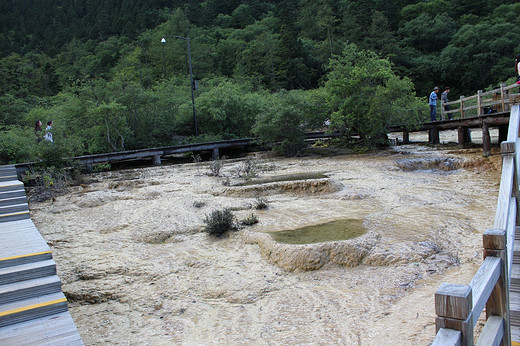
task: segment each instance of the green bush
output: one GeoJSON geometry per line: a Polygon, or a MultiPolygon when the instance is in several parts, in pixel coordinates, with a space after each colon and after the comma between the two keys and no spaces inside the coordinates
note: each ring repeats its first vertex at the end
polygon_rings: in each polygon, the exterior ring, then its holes
{"type": "Polygon", "coordinates": [[[391,62],[387,59],[383,59],[373,52],[359,49],[355,44],[350,44],[345,47],[342,55],[331,59],[328,67],[329,71],[325,85],[325,90],[327,94],[327,102],[330,107],[332,128],[338,131],[350,139],[354,136],[359,136],[366,146],[371,147],[387,143],[387,127],[391,125],[400,125],[410,128],[416,127],[421,121],[421,115],[427,111],[427,105],[416,97],[412,82],[407,77],[401,78],[393,71],[391,62]]]}
{"type": "Polygon", "coordinates": [[[216,210],[206,216],[204,221],[205,225],[204,231],[209,234],[220,238],[227,232],[231,230],[237,230],[237,225],[235,217],[229,209],[225,209],[221,210],[216,210]]]}
{"type": "Polygon", "coordinates": [[[71,161],[66,158],[72,156],[69,148],[64,145],[59,145],[45,141],[41,141],[37,147],[38,163],[37,165],[40,167],[54,167],[61,168],[68,167],[72,165],[71,161]]]}
{"type": "Polygon", "coordinates": [[[31,132],[33,131],[16,126],[11,126],[0,132],[0,164],[10,164],[24,162],[28,162],[34,160],[36,156],[36,146],[37,148],[36,137],[31,132]]]}
{"type": "Polygon", "coordinates": [[[304,110],[306,107],[306,99],[302,93],[295,91],[289,92],[283,91],[268,98],[267,106],[258,114],[253,131],[259,138],[261,143],[272,144],[275,151],[279,154],[287,156],[293,156],[299,153],[305,145],[304,138],[305,131],[304,124],[304,110]]]}
{"type": "Polygon", "coordinates": [[[42,201],[53,198],[71,184],[74,178],[71,170],[67,170],[62,168],[50,167],[34,167],[24,173],[23,180],[24,184],[28,187],[28,195],[30,200],[42,201]]]}

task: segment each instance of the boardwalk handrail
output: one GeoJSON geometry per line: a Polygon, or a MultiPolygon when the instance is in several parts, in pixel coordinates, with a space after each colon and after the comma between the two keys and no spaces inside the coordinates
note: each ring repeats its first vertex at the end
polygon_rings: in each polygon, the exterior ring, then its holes
{"type": "Polygon", "coordinates": [[[510,323],[509,293],[515,234],[515,229],[518,224],[517,218],[518,200],[518,183],[520,164],[520,140],[519,136],[520,122],[520,105],[512,105],[511,110],[507,141],[501,143],[501,149],[503,158],[501,180],[494,225],[494,229],[486,230],[483,236],[484,262],[468,285],[462,285],[443,283],[435,294],[436,327],[437,333],[433,345],[473,345],[473,329],[482,311],[486,308],[486,322],[478,341],[476,345],[511,345],[510,323]]]}
{"type": "Polygon", "coordinates": [[[492,107],[495,112],[509,112],[512,103],[511,99],[520,94],[513,94],[509,91],[520,86],[516,83],[508,86],[502,83],[500,87],[486,92],[479,90],[477,94],[467,97],[461,95],[459,100],[447,102],[441,101],[441,119],[445,119],[454,115],[460,114],[461,120],[470,116],[467,111],[476,110],[475,116],[480,116],[486,113],[486,108],[492,107]],[[445,106],[455,106],[458,108],[447,110],[445,110],[445,106]]]}

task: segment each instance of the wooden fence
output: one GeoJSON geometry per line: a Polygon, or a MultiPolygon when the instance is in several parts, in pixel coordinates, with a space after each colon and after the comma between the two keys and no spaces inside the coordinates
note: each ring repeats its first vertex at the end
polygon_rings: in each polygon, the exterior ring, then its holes
{"type": "MultiPolygon", "coordinates": [[[[436,328],[438,333],[432,345],[474,345],[474,335],[473,330],[484,308],[486,312],[486,322],[476,345],[511,345],[509,294],[515,234],[515,228],[518,224],[517,217],[518,204],[517,199],[519,191],[518,187],[520,151],[520,141],[519,136],[520,122],[519,105],[512,105],[511,110],[507,141],[501,143],[502,157],[502,174],[494,226],[494,229],[486,230],[483,236],[484,261],[469,285],[449,284],[443,283],[435,294],[436,328]]],[[[506,105],[503,98],[495,104],[506,105]]]]}
{"type": "Polygon", "coordinates": [[[459,100],[444,103],[441,99],[441,119],[445,120],[448,118],[458,118],[462,119],[470,117],[480,116],[492,112],[494,113],[509,112],[511,107],[510,107],[520,95],[509,92],[513,89],[520,87],[517,83],[507,86],[503,84],[498,88],[490,91],[484,92],[480,89],[476,95],[467,97],[461,96],[459,100]],[[450,110],[445,110],[447,105],[450,110]],[[458,108],[451,109],[456,106],[458,108]]]}

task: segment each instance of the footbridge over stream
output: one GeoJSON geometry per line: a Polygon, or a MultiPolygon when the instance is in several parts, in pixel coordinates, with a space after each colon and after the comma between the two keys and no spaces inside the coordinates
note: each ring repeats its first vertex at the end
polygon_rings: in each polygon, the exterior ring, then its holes
{"type": "MultiPolygon", "coordinates": [[[[219,159],[221,150],[228,149],[232,149],[246,151],[257,145],[258,138],[245,138],[238,139],[199,143],[181,145],[165,147],[150,148],[88,155],[69,158],[80,165],[85,166],[91,169],[95,164],[109,164],[133,161],[149,161],[155,165],[160,165],[164,159],[177,155],[181,155],[189,153],[198,153],[209,152],[213,159],[219,159]]],[[[329,133],[317,131],[318,132],[310,132],[305,134],[305,140],[311,140],[329,138],[339,136],[339,133],[329,133]]],[[[31,167],[32,163],[21,163],[15,165],[19,179],[21,177],[21,173],[27,170],[31,167]]]]}
{"type": "Polygon", "coordinates": [[[498,128],[499,134],[498,142],[501,143],[507,139],[511,106],[520,101],[520,94],[511,92],[519,89],[520,85],[514,84],[507,86],[503,84],[498,88],[490,91],[484,92],[480,90],[474,95],[468,97],[460,96],[459,100],[446,103],[440,101],[440,121],[425,123],[413,130],[407,129],[401,126],[392,126],[388,128],[389,132],[403,132],[403,141],[406,145],[409,141],[409,132],[428,131],[428,141],[432,144],[440,144],[439,132],[449,130],[458,130],[458,145],[461,147],[471,142],[471,134],[470,129],[480,128],[482,132],[482,140],[484,156],[489,156],[491,153],[491,145],[490,128],[498,128]]]}

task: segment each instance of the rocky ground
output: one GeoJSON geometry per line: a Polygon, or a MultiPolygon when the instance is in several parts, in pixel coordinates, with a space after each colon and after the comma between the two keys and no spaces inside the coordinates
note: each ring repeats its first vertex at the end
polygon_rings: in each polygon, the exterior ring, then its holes
{"type": "Polygon", "coordinates": [[[218,176],[213,176],[209,162],[133,169],[94,174],[84,178],[88,182],[51,201],[31,204],[31,214],[36,225],[52,248],[72,315],[86,344],[140,344],[158,345],[181,344],[324,344],[373,345],[377,344],[422,345],[430,343],[435,335],[434,293],[441,282],[468,283],[481,262],[481,233],[493,223],[500,176],[500,155],[483,158],[480,149],[432,148],[410,144],[374,153],[307,157],[285,159],[256,154],[250,160],[225,160],[218,176]],[[361,219],[368,233],[351,240],[304,245],[290,245],[276,242],[265,232],[290,230],[341,219],[361,219]],[[240,221],[254,213],[259,222],[218,240],[201,231],[207,214],[228,207],[240,221]],[[243,185],[248,166],[258,184],[243,185]],[[269,209],[256,210],[259,200],[266,201],[269,209]],[[293,180],[295,174],[314,179],[293,180]]]}

